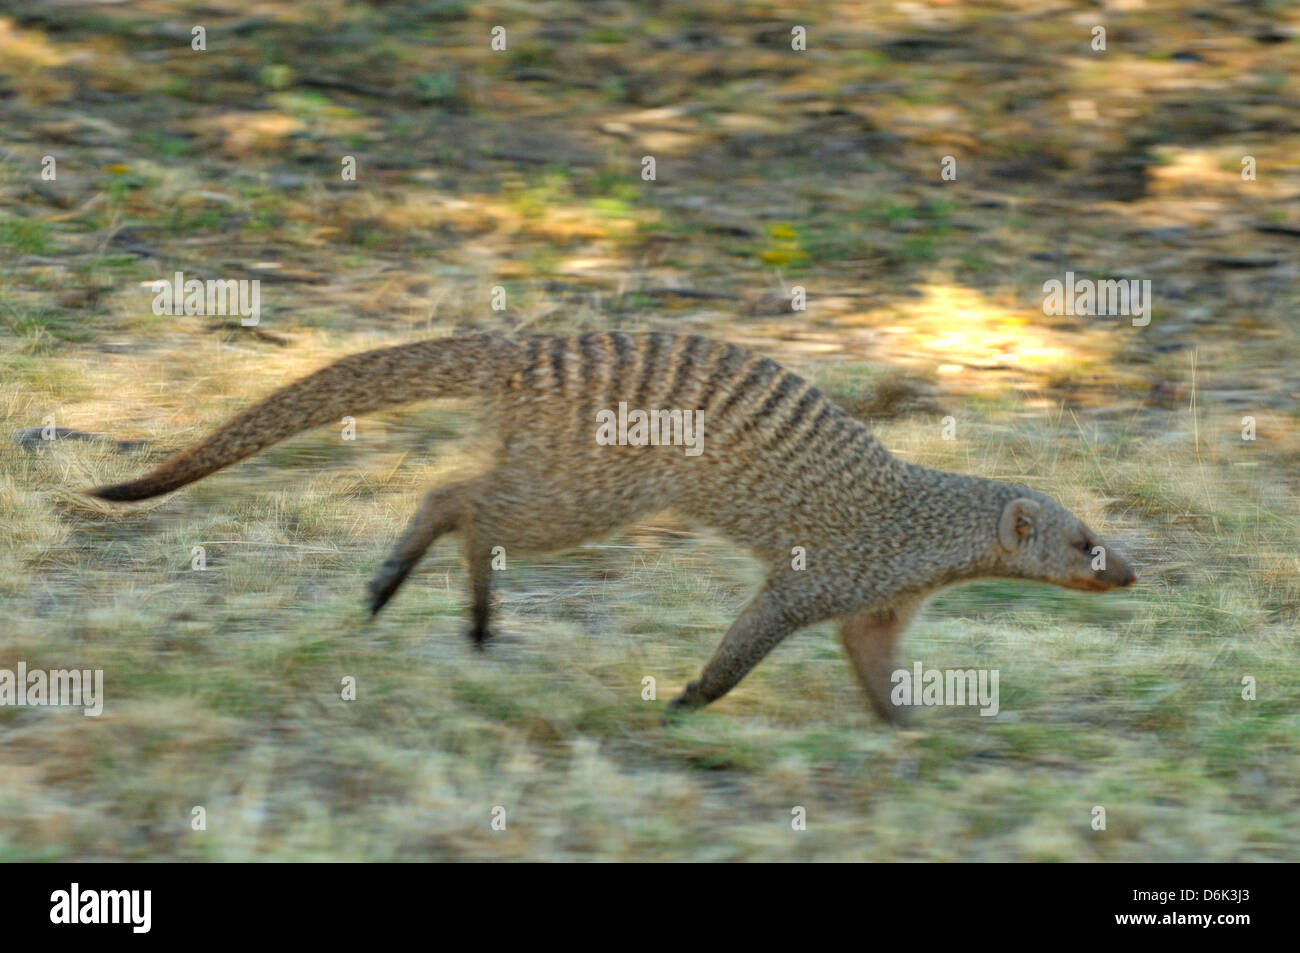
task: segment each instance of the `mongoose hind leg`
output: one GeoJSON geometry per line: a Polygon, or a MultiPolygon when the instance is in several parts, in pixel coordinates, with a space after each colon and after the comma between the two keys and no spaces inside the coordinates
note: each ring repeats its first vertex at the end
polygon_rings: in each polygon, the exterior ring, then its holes
{"type": "Polygon", "coordinates": [[[455,483],[433,489],[428,492],[404,533],[369,583],[367,605],[372,615],[377,614],[402,584],[423,555],[436,539],[448,532],[463,528],[466,516],[465,497],[470,484],[455,483]]]}
{"type": "Polygon", "coordinates": [[[470,576],[471,626],[467,634],[479,649],[493,637],[488,624],[491,611],[491,583],[496,570],[506,568],[506,561],[516,556],[544,554],[570,548],[588,540],[601,537],[638,516],[663,505],[662,494],[644,493],[621,498],[598,487],[570,485],[534,460],[503,457],[497,469],[479,479],[472,496],[468,497],[461,529],[470,576]]]}
{"type": "Polygon", "coordinates": [[[483,543],[472,530],[465,534],[465,554],[469,569],[471,602],[470,612],[471,624],[466,634],[477,649],[482,650],[493,634],[489,628],[489,621],[491,613],[491,548],[483,543]]]}
{"type": "Polygon", "coordinates": [[[404,581],[430,546],[442,535],[455,531],[461,533],[470,577],[471,624],[466,634],[479,649],[492,636],[488,625],[490,614],[491,548],[483,542],[476,517],[476,504],[484,494],[485,481],[471,481],[450,484],[429,491],[404,533],[368,585],[368,606],[373,614],[378,613],[404,581]]]}
{"type": "Polygon", "coordinates": [[[704,706],[725,695],[781,641],[798,629],[816,620],[816,616],[802,610],[796,597],[787,587],[774,585],[770,581],[747,605],[731,626],[697,680],[688,683],[681,695],[671,701],[665,713],[665,720],[687,710],[704,706]]]}
{"type": "Polygon", "coordinates": [[[863,609],[842,618],[838,632],[871,706],[879,717],[894,725],[905,725],[909,711],[893,704],[890,697],[896,647],[919,607],[920,599],[899,601],[886,606],[863,609]]]}

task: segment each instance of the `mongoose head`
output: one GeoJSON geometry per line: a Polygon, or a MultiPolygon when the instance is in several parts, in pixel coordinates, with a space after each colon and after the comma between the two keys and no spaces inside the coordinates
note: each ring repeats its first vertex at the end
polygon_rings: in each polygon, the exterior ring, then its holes
{"type": "Polygon", "coordinates": [[[1133,585],[1136,580],[1136,573],[1129,561],[1115,549],[1103,543],[1095,533],[1067,509],[1046,497],[1036,495],[1018,497],[1004,504],[999,519],[997,532],[998,564],[1006,575],[1037,580],[1069,588],[1097,592],[1133,585]]]}

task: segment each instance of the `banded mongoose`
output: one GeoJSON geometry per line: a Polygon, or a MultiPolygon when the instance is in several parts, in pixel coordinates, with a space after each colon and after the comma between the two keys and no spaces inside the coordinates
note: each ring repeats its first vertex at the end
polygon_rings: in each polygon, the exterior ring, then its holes
{"type": "Polygon", "coordinates": [[[766,567],[766,580],[732,625],[701,673],[670,705],[670,712],[704,705],[725,695],[788,634],[821,620],[840,618],[840,637],[873,709],[892,723],[905,713],[889,701],[895,646],[923,600],[940,587],[980,577],[1019,577],[1094,592],[1132,584],[1136,577],[1128,561],[1052,498],[1021,486],[912,465],[893,456],[859,422],[794,373],[744,348],[694,335],[612,332],[514,338],[484,334],[427,340],[350,355],[276,392],[134,481],[85,491],[106,500],[129,501],[156,496],[193,482],[300,431],[386,406],[439,397],[474,397],[486,402],[499,439],[494,468],[476,478],[432,488],[368,588],[371,613],[381,610],[437,537],[456,531],[462,537],[470,581],[472,637],[479,646],[489,637],[491,552],[540,553],[571,547],[669,507],[752,551],[766,567]],[[596,440],[597,429],[622,403],[629,409],[694,411],[703,436],[702,453],[662,439],[658,446],[596,440]],[[803,547],[804,569],[791,555],[803,547]]]}

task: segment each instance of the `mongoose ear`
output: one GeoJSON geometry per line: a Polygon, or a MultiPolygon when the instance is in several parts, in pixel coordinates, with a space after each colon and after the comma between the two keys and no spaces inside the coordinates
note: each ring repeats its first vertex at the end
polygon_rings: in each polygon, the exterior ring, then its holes
{"type": "Polygon", "coordinates": [[[998,530],[999,541],[1004,548],[1009,551],[1016,549],[1019,544],[1033,533],[1035,521],[1041,506],[1037,501],[1027,498],[1019,498],[1006,503],[1000,518],[998,530]]]}

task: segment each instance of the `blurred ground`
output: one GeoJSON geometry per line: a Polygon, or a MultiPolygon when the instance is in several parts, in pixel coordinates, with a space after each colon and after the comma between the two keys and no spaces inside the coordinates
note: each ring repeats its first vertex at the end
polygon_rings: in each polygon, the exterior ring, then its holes
{"type": "Polygon", "coordinates": [[[1297,860],[1300,763],[1298,469],[1300,177],[1299,10],[1287,3],[823,3],[814,11],[775,3],[0,3],[0,431],[56,424],[151,443],[125,455],[94,443],[0,444],[0,667],[103,667],[106,714],[0,707],[0,857],[15,859],[674,859],[1297,860]],[[1139,588],[1107,599],[992,581],[941,594],[904,645],[907,662],[1001,670],[1002,715],[930,708],[905,735],[873,723],[827,625],[790,639],[725,701],[672,729],[658,726],[658,709],[704,662],[757,576],[743,554],[666,516],[607,543],[509,568],[500,587],[506,641],[481,658],[464,645],[459,548],[444,540],[376,625],[362,625],[361,588],[428,484],[475,465],[472,409],[416,407],[360,421],[356,443],[312,432],[164,501],[127,511],[89,506],[65,491],[127,476],[287,379],[361,348],[468,329],[566,331],[609,327],[698,331],[757,347],[815,379],[908,460],[1025,483],[1054,495],[1138,557],[1139,588]],[[153,315],[147,283],[180,270],[188,277],[262,279],[262,321],[153,315]],[[1065,274],[1152,280],[1152,323],[1042,314],[1042,284],[1065,274]],[[807,51],[790,50],[791,25],[807,26],[807,51]],[[345,675],[358,678],[358,701],[339,701],[345,675]],[[658,679],[660,701],[641,701],[643,677],[658,679]],[[807,807],[808,830],[791,831],[791,807],[807,807]],[[789,310],[794,285],[807,288],[807,312],[789,310]],[[205,546],[208,570],[190,571],[192,546],[205,546]],[[208,830],[190,830],[193,806],[207,807],[208,830]],[[356,157],[357,181],[340,180],[341,157],[356,157]],[[1241,700],[1242,677],[1258,679],[1258,701],[1241,700]],[[493,26],[506,27],[508,50],[489,49],[493,26]],[[494,285],[507,288],[508,310],[490,310],[494,285]],[[1108,830],[1091,830],[1093,806],[1107,807],[1108,830]],[[206,27],[207,52],[190,49],[194,25],[206,27]],[[507,808],[507,831],[488,827],[496,805],[507,808]],[[955,418],[957,440],[939,439],[942,417],[955,418]],[[641,180],[644,155],[656,157],[657,180],[641,180]]]}

